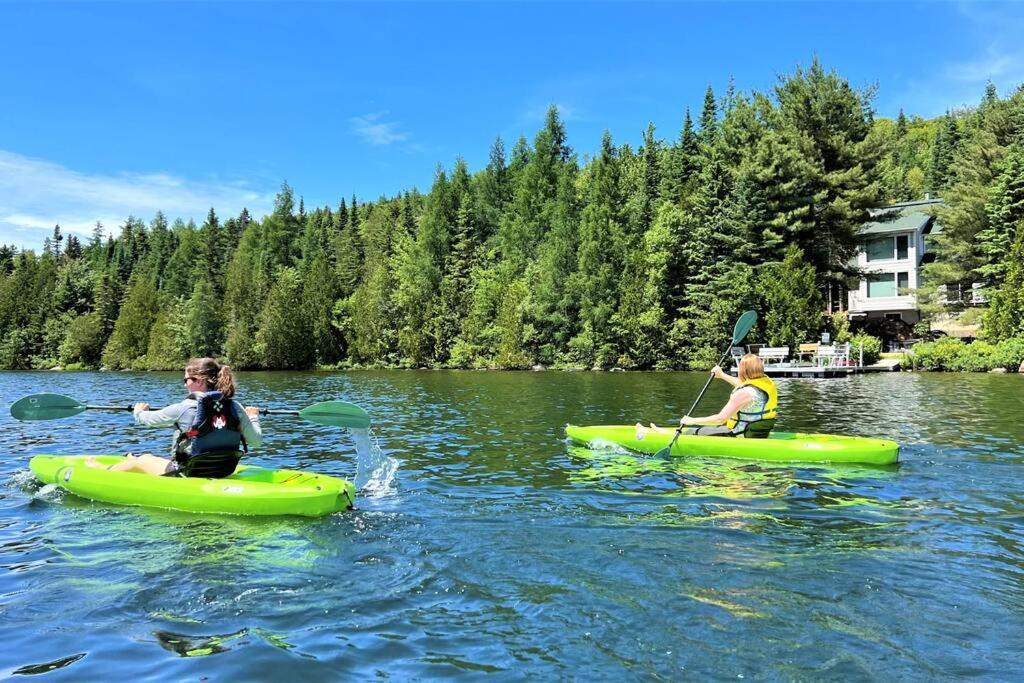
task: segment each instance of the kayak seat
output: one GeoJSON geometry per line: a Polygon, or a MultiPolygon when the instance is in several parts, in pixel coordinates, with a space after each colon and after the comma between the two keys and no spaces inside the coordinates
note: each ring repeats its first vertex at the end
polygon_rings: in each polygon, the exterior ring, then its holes
{"type": "Polygon", "coordinates": [[[189,458],[183,462],[176,459],[177,469],[169,474],[173,476],[196,478],[224,478],[230,476],[236,469],[242,453],[236,450],[210,451],[189,458]]]}
{"type": "Polygon", "coordinates": [[[775,419],[766,419],[750,423],[746,428],[743,433],[744,438],[753,439],[764,439],[768,437],[775,423],[775,419]]]}

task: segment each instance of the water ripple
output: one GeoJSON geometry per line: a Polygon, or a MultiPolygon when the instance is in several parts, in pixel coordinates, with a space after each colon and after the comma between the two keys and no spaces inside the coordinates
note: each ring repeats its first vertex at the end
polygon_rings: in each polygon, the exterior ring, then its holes
{"type": "MultiPolygon", "coordinates": [[[[829,381],[798,379],[780,381],[785,428],[890,437],[903,443],[901,464],[891,467],[831,466],[699,459],[661,461],[614,449],[580,449],[564,442],[563,424],[671,422],[706,379],[697,373],[511,373],[362,371],[346,373],[240,373],[246,403],[284,409],[337,398],[361,404],[373,416],[372,432],[350,434],[279,415],[265,421],[265,447],[251,455],[258,465],[310,469],[353,479],[361,487],[356,510],[315,520],[217,517],[93,503],[35,483],[25,467],[31,453],[114,452],[167,447],[166,433],[132,427],[127,416],[88,412],[63,422],[16,423],[0,414],[0,442],[7,456],[0,467],[0,676],[54,674],[79,681],[118,672],[126,678],[397,678],[718,679],[797,680],[833,678],[900,680],[952,678],[1015,679],[1021,667],[1024,591],[1024,426],[1018,376],[955,376],[896,373],[829,381]]],[[[98,403],[171,402],[180,390],[177,373],[1,373],[0,394],[8,405],[30,386],[98,403]]],[[[709,412],[726,396],[715,386],[702,404],[709,412]]]]}

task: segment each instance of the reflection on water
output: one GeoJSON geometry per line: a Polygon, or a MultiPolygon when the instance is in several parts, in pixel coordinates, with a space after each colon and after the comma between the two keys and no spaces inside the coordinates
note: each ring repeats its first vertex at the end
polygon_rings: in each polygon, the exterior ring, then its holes
{"type": "MultiPolygon", "coordinates": [[[[16,423],[0,414],[0,441],[7,456],[0,465],[0,677],[61,671],[78,681],[117,673],[126,678],[338,679],[479,677],[482,672],[560,679],[707,678],[905,680],[966,677],[1012,681],[1022,666],[1024,583],[1024,426],[1019,398],[1024,377],[891,374],[828,380],[781,380],[782,429],[889,437],[904,444],[899,467],[832,466],[701,459],[655,460],[619,450],[588,450],[565,443],[563,425],[670,421],[687,408],[706,378],[698,373],[560,373],[356,372],[239,374],[245,402],[284,409],[338,397],[364,406],[373,418],[372,431],[348,433],[283,417],[265,422],[265,446],[250,456],[255,465],[313,470],[351,479],[360,487],[356,510],[318,519],[238,518],[96,504],[34,483],[26,470],[30,453],[114,452],[164,447],[165,433],[132,427],[126,416],[89,413],[58,423],[16,423]]],[[[180,380],[172,373],[0,374],[2,400],[9,405],[28,385],[97,403],[177,400],[180,380]]],[[[703,404],[709,411],[727,398],[723,387],[713,387],[703,404]]]]}

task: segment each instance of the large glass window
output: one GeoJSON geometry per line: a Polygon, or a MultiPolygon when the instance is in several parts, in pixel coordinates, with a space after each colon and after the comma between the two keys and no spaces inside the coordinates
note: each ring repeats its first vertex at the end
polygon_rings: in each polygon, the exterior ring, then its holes
{"type": "Polygon", "coordinates": [[[893,258],[894,246],[894,240],[890,237],[871,240],[867,242],[866,249],[867,261],[884,260],[888,260],[893,258]]]}
{"type": "MultiPolygon", "coordinates": [[[[896,284],[897,290],[904,290],[909,288],[909,272],[900,272],[896,274],[896,284]]],[[[899,291],[896,292],[899,294],[899,291]]]]}
{"type": "Polygon", "coordinates": [[[896,284],[893,272],[869,275],[867,282],[867,296],[872,298],[896,296],[896,284]]]}
{"type": "Polygon", "coordinates": [[[896,237],[896,258],[899,260],[906,260],[908,257],[908,253],[909,239],[907,235],[901,235],[896,237]]]}

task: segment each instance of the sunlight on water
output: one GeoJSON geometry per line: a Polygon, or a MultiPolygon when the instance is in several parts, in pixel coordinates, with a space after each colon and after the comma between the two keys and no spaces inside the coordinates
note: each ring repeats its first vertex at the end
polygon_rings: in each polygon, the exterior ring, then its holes
{"type": "Polygon", "coordinates": [[[381,447],[377,436],[370,427],[366,429],[349,429],[357,449],[357,469],[354,483],[362,496],[373,497],[380,497],[390,495],[395,492],[395,481],[399,463],[396,459],[385,455],[381,447]]]}
{"type": "MultiPolygon", "coordinates": [[[[246,373],[241,379],[253,403],[291,405],[342,394],[374,415],[374,429],[351,432],[301,421],[268,422],[264,448],[251,456],[255,464],[348,477],[359,489],[355,509],[318,518],[236,517],[97,503],[35,482],[26,466],[34,453],[109,453],[165,446],[166,433],[134,427],[126,416],[89,411],[64,421],[19,423],[0,415],[0,591],[0,678],[49,673],[68,680],[93,680],[117,671],[122,678],[188,680],[466,679],[494,671],[500,678],[670,680],[1016,680],[1024,663],[1020,642],[1024,588],[1022,377],[897,373],[840,380],[780,380],[786,430],[892,437],[903,445],[900,464],[886,467],[735,461],[724,458],[652,458],[597,442],[587,449],[566,442],[563,425],[662,422],[686,408],[707,379],[703,373],[514,373],[359,371],[343,373],[246,373]]],[[[181,384],[177,373],[0,373],[0,405],[23,396],[25,383],[102,404],[130,395],[170,401],[181,384]]],[[[728,399],[723,387],[709,389],[708,409],[728,399]]]]}

